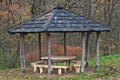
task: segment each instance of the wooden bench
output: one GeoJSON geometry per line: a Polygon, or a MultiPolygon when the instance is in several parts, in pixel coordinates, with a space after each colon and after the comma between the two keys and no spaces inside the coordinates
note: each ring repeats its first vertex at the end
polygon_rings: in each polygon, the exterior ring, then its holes
{"type": "Polygon", "coordinates": [[[80,73],[80,65],[81,67],[80,63],[78,64],[77,64],[78,63],[74,64],[74,66],[76,73],[80,73]]]}
{"type": "Polygon", "coordinates": [[[46,61],[37,61],[32,63],[31,64],[31,65],[42,64],[46,63],[44,62],[46,61]]]}
{"type": "Polygon", "coordinates": [[[76,73],[80,73],[80,71],[81,61],[77,60],[78,61],[71,61],[75,64],[72,66],[74,66],[76,73]]]}
{"type": "MultiPolygon", "coordinates": [[[[79,61],[73,61],[74,63],[74,65],[73,65],[75,69],[76,73],[80,73],[81,61],[77,60],[79,61]]],[[[84,64],[85,64],[85,63],[84,62],[84,64]]]]}
{"type": "Polygon", "coordinates": [[[37,61],[30,64],[33,66],[34,69],[34,73],[35,72],[37,71],[37,67],[34,67],[34,65],[43,64],[45,64],[45,61],[37,61]]]}
{"type": "MultiPolygon", "coordinates": [[[[62,74],[62,70],[63,68],[66,73],[66,70],[70,67],[68,66],[60,66],[52,65],[51,67],[52,71],[54,69],[58,69],[58,74],[61,75],[62,74]]],[[[37,69],[38,67],[40,71],[40,74],[43,73],[43,69],[46,68],[48,68],[48,65],[33,65],[34,69],[35,72],[37,69]]]]}

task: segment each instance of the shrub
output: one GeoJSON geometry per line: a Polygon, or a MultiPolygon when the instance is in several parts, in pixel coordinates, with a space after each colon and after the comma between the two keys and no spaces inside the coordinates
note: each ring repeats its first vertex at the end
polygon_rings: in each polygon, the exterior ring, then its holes
{"type": "MultiPolygon", "coordinates": [[[[61,56],[64,55],[64,47],[61,45],[57,43],[51,42],[51,55],[57,56],[61,56]]],[[[34,61],[38,60],[38,55],[39,57],[38,52],[38,48],[34,48],[30,50],[26,53],[26,57],[27,63],[30,63],[34,61]]],[[[76,46],[72,46],[68,45],[67,48],[67,55],[71,56],[75,56],[79,57],[81,52],[82,51],[80,47],[76,46]]],[[[46,42],[42,47],[42,56],[47,56],[47,51],[46,42]]]]}

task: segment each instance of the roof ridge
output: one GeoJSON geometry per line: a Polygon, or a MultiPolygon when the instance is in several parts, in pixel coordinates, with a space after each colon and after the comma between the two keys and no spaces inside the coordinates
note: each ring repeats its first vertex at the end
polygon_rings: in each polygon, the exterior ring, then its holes
{"type": "Polygon", "coordinates": [[[53,13],[47,21],[42,27],[44,27],[43,30],[44,31],[45,31],[50,27],[48,26],[54,18],[55,15],[57,11],[57,8],[56,10],[55,8],[53,13]]]}

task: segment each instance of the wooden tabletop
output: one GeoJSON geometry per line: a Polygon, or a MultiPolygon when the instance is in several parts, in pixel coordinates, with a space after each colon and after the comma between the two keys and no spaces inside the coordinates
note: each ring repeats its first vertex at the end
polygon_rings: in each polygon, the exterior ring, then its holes
{"type": "MultiPolygon", "coordinates": [[[[51,59],[54,60],[71,60],[76,58],[76,56],[51,56],[51,59]]],[[[44,57],[41,57],[41,59],[46,60],[48,59],[48,56],[44,57]]]]}

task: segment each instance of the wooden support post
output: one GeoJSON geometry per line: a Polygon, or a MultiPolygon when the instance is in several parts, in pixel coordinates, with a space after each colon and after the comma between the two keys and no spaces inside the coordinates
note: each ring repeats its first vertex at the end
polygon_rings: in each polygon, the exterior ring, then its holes
{"type": "Polygon", "coordinates": [[[96,49],[96,68],[95,66],[96,70],[99,70],[99,48],[100,36],[100,32],[97,32],[97,37],[96,44],[97,42],[96,49]]]}
{"type": "Polygon", "coordinates": [[[67,52],[66,47],[66,33],[64,33],[64,56],[66,56],[66,50],[67,52]]]}
{"type": "Polygon", "coordinates": [[[82,35],[82,52],[81,65],[81,72],[84,72],[84,64],[85,52],[85,32],[83,32],[82,35]]]}
{"type": "Polygon", "coordinates": [[[48,48],[47,46],[48,54],[48,75],[52,74],[51,73],[51,48],[50,37],[50,33],[47,33],[47,44],[48,48]]]}
{"type": "Polygon", "coordinates": [[[38,45],[39,49],[38,47],[39,51],[38,49],[39,53],[39,60],[41,60],[41,33],[38,33],[38,45]]]}
{"type": "Polygon", "coordinates": [[[87,32],[87,36],[86,45],[86,53],[85,51],[86,55],[86,67],[88,67],[88,63],[89,55],[89,44],[90,32],[87,32]]]}
{"type": "Polygon", "coordinates": [[[26,65],[25,60],[24,47],[24,34],[22,32],[20,35],[20,54],[21,66],[22,73],[26,73],[26,65]]]}

